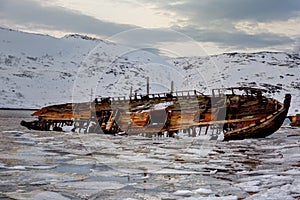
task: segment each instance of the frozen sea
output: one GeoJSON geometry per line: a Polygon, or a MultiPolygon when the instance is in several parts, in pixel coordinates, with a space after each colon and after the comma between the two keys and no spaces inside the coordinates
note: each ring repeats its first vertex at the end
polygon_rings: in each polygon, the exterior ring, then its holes
{"type": "Polygon", "coordinates": [[[8,111],[0,110],[0,199],[54,199],[58,200],[77,199],[178,199],[184,199],[235,200],[239,199],[252,200],[260,199],[281,200],[300,200],[300,129],[286,126],[267,138],[224,142],[222,141],[210,140],[206,137],[184,137],[180,135],[177,139],[169,138],[151,138],[139,136],[114,136],[95,134],[62,133],[56,132],[44,132],[29,130],[19,125],[21,120],[31,120],[30,115],[32,111],[8,111]]]}

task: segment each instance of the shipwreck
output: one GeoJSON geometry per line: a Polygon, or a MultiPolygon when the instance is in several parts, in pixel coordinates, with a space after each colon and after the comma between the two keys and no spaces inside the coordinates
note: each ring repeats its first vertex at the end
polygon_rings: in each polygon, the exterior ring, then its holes
{"type": "Polygon", "coordinates": [[[72,126],[74,131],[86,133],[123,134],[129,135],[138,134],[151,134],[164,135],[172,137],[179,132],[191,136],[205,135],[209,134],[214,135],[224,134],[224,140],[232,140],[248,138],[262,138],[270,135],[280,128],[287,115],[291,100],[291,95],[286,93],[284,102],[279,101],[265,96],[267,91],[262,89],[246,87],[237,87],[213,89],[211,94],[207,95],[194,90],[188,91],[181,91],[162,93],[149,94],[149,86],[147,86],[147,93],[143,95],[132,94],[127,97],[103,97],[97,98],[93,101],[80,103],[69,103],[44,107],[33,113],[38,119],[31,122],[22,121],[20,124],[30,129],[47,131],[51,130],[56,131],[62,131],[64,126],[72,126]]]}

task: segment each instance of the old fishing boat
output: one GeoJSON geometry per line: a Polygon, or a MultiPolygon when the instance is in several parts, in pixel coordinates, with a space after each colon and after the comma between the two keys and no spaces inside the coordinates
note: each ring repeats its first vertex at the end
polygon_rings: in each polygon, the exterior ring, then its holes
{"type": "Polygon", "coordinates": [[[264,95],[266,91],[262,89],[245,87],[237,87],[233,88],[227,88],[213,89],[212,94],[208,95],[203,94],[196,91],[182,91],[150,94],[140,95],[135,94],[128,97],[116,97],[96,98],[93,102],[75,103],[70,103],[48,106],[36,111],[32,115],[39,118],[32,122],[21,121],[21,125],[37,130],[61,130],[66,125],[74,125],[73,131],[81,132],[95,132],[109,134],[124,134],[128,135],[139,134],[156,134],[160,135],[164,134],[171,137],[179,132],[193,136],[210,134],[215,135],[224,134],[224,140],[231,140],[249,138],[260,138],[270,135],[279,129],[287,115],[291,99],[291,95],[287,93],[283,103],[272,98],[268,98],[264,95]]]}

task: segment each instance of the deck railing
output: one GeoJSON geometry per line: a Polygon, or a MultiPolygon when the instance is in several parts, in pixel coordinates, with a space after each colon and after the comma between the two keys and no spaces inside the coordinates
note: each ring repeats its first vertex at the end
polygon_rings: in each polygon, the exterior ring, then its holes
{"type": "Polygon", "coordinates": [[[108,100],[113,101],[117,101],[136,100],[145,100],[161,98],[188,97],[192,97],[201,95],[205,95],[204,94],[198,91],[194,90],[185,90],[181,91],[177,91],[173,92],[166,93],[168,92],[160,93],[153,93],[146,95],[148,94],[134,94],[130,96],[109,97],[103,97],[97,98],[97,101],[101,102],[102,101],[108,100]]]}

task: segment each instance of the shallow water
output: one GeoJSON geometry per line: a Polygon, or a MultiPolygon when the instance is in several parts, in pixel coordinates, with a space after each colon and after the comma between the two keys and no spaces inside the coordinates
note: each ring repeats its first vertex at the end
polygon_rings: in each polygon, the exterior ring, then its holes
{"type": "Polygon", "coordinates": [[[0,151],[0,199],[7,199],[163,199],[300,199],[300,129],[282,128],[274,134],[267,138],[225,142],[198,138],[179,137],[178,139],[166,138],[149,138],[138,136],[123,137],[94,134],[85,134],[49,132],[43,132],[28,130],[18,124],[22,119],[31,120],[30,111],[0,111],[0,151]]]}

